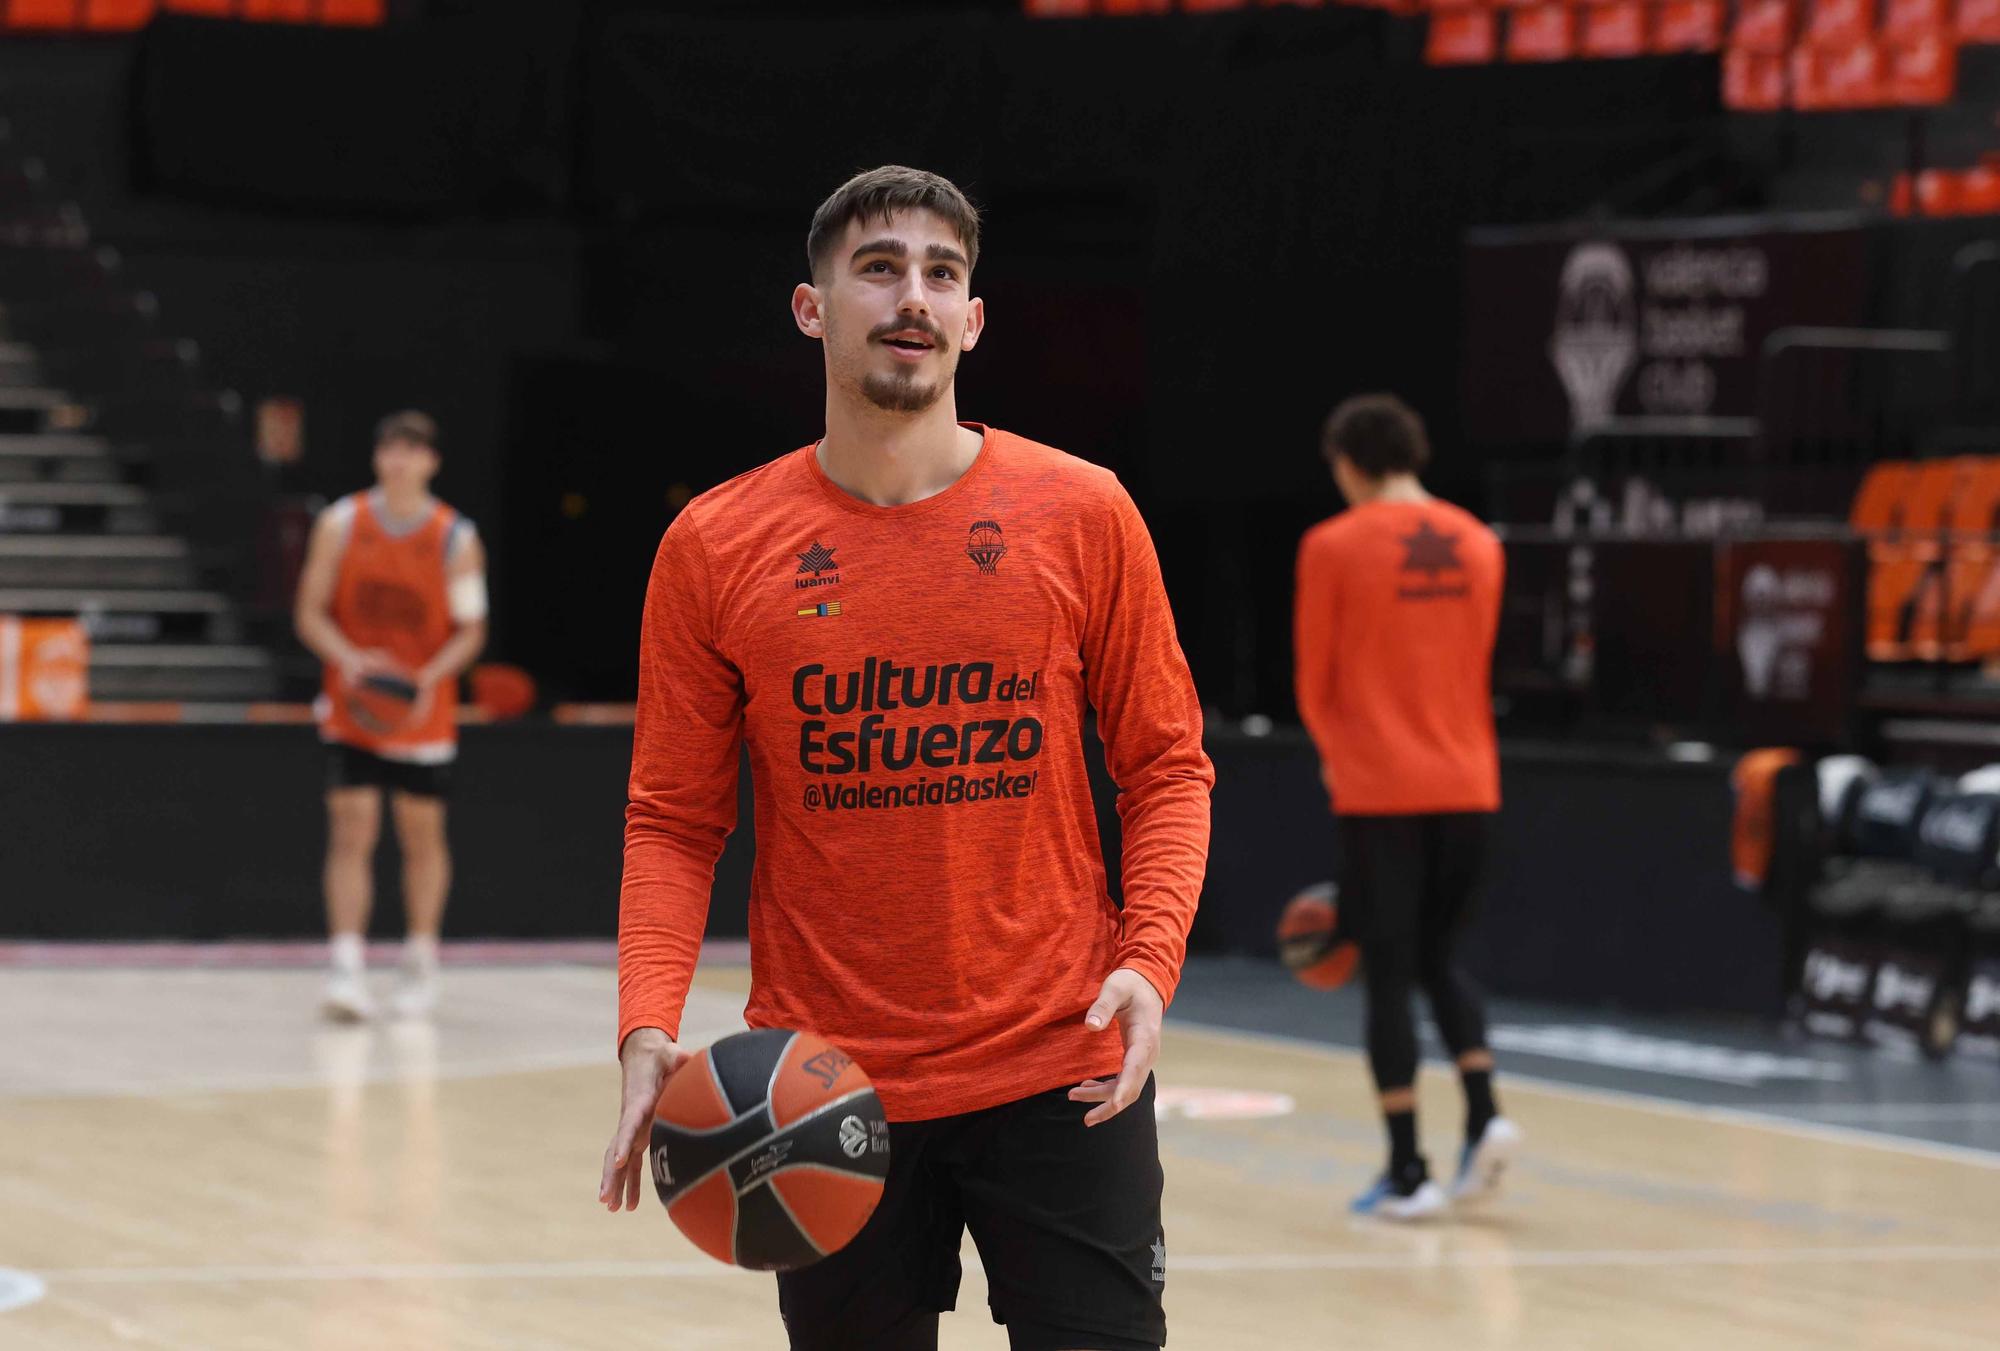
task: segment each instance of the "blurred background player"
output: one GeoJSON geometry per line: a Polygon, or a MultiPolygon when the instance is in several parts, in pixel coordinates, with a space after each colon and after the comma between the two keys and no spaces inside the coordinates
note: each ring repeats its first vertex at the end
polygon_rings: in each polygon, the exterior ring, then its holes
{"type": "Polygon", "coordinates": [[[1296,693],[1301,716],[1318,750],[1338,825],[1342,927],[1361,945],[1367,997],[1367,1050],[1390,1143],[1389,1163],[1375,1185],[1354,1201],[1354,1211],[1404,1220],[1434,1214],[1447,1204],[1417,1145],[1415,1077],[1418,1056],[1410,998],[1420,986],[1459,1072],[1466,1102],[1465,1140],[1453,1189],[1456,1199],[1473,1199],[1492,1190],[1519,1140],[1519,1131],[1497,1113],[1481,995],[1457,961],[1456,945],[1478,884],[1490,821],[1501,800],[1489,676],[1505,566],[1496,535],[1467,512],[1430,496],[1418,479],[1430,456],[1421,418],[1394,396],[1372,393],[1343,401],[1326,422],[1321,447],[1349,509],[1309,529],[1299,547],[1295,609],[1296,693]]]}
{"type": "Polygon", "coordinates": [[[826,436],[695,499],[665,532],[647,591],[620,914],[620,1027],[625,1106],[605,1160],[600,1201],[636,1206],[647,1154],[640,1140],[666,1076],[687,1056],[675,1041],[707,918],[715,864],[736,818],[738,757],[746,744],[754,771],[757,865],[750,896],[750,1026],[810,1028],[853,1056],[872,1078],[891,1125],[891,1167],[880,1207],[848,1248],[779,1280],[779,1304],[794,1348],[930,1351],[956,1298],[963,1231],[978,1243],[993,1312],[1016,1351],[1135,1351],[1163,1344],[1166,1262],[1152,1069],[1205,871],[1213,770],[1201,744],[1202,718],[1146,526],[1113,474],[1049,447],[957,420],[954,375],[984,330],[984,304],[971,294],[980,220],[959,189],[938,175],[891,165],[853,178],[817,209],[807,243],[812,280],[792,293],[796,325],[824,346],[826,436]],[[1085,707],[1095,708],[1123,825],[1122,910],[1109,899],[1082,749],[1085,707]]]}
{"type": "Polygon", "coordinates": [[[421,412],[400,412],[377,424],[374,453],[375,488],[338,499],[315,520],[296,601],[295,622],[299,638],[325,663],[324,689],[315,709],[327,750],[328,845],[323,875],[332,962],[323,1002],[327,1015],[342,1022],[367,1018],[375,1009],[364,972],[364,945],[373,898],[373,862],[385,789],[389,794],[401,857],[407,935],[402,974],[391,1005],[400,1016],[424,1016],[435,1004],[438,940],[452,871],[445,829],[445,795],[457,747],[457,677],[475,660],[487,637],[487,604],[484,550],[472,522],[429,493],[440,463],[436,422],[421,412]]]}

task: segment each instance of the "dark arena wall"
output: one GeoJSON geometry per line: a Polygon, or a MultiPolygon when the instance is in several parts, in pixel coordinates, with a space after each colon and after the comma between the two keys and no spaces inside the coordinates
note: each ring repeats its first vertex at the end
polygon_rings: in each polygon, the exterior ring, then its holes
{"type": "MultiPolygon", "coordinates": [[[[324,839],[323,754],[311,730],[299,727],[47,726],[0,726],[0,821],[34,849],[7,849],[0,939],[210,939],[237,937],[311,938],[324,931],[318,881],[324,839]]],[[[1777,919],[1728,883],[1729,784],[1722,766],[1676,764],[1652,756],[1513,745],[1503,755],[1508,794],[1472,953],[1497,992],[1664,1011],[1775,1012],[1780,999],[1777,919]]],[[[507,938],[607,937],[615,933],[629,728],[517,724],[467,728],[450,799],[455,865],[450,936],[507,938]]],[[[1219,770],[1208,881],[1190,945],[1200,951],[1272,954],[1277,914],[1294,892],[1334,874],[1332,831],[1312,752],[1296,733],[1259,737],[1211,733],[1207,744],[1219,770]]],[[[746,934],[752,815],[747,767],[739,783],[739,824],[718,865],[708,933],[722,939],[746,934]]],[[[376,931],[400,933],[393,845],[378,856],[376,931]]],[[[1114,798],[1092,755],[1106,857],[1117,858],[1114,798]]]]}

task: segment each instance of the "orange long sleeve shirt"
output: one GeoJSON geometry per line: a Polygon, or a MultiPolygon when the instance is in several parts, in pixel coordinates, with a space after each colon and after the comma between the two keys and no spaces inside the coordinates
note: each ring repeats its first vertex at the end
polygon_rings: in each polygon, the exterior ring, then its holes
{"type": "Polygon", "coordinates": [[[1501,798],[1491,697],[1491,666],[1504,574],[1504,557],[1498,538],[1476,518],[1447,502],[1375,502],[1340,513],[1307,531],[1299,548],[1295,600],[1295,693],[1301,716],[1317,748],[1335,812],[1357,816],[1497,811],[1501,798]]]}
{"type": "Polygon", "coordinates": [[[945,493],[891,509],[856,500],[828,480],[808,446],[692,501],[664,535],[650,579],[644,619],[620,920],[620,1040],[641,1025],[676,1032],[703,934],[715,862],[734,821],[740,747],[751,762],[757,851],[751,890],[749,1025],[808,1028],[843,1048],[869,1072],[891,1120],[965,1113],[1117,1070],[1123,1054],[1116,1031],[1089,1033],[1081,1017],[1113,968],[1134,968],[1171,1001],[1205,870],[1213,769],[1201,746],[1202,722],[1147,529],[1110,472],[1007,433],[989,429],[974,465],[945,493]],[[1123,825],[1123,910],[1109,898],[1082,747],[1085,707],[1095,708],[1123,825]]]}

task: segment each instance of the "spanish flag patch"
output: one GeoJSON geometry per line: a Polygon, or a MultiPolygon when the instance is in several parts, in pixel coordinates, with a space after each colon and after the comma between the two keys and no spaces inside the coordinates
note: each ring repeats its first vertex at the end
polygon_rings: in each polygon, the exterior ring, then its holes
{"type": "Polygon", "coordinates": [[[834,601],[796,610],[797,617],[831,617],[841,615],[842,606],[840,602],[834,601]]]}

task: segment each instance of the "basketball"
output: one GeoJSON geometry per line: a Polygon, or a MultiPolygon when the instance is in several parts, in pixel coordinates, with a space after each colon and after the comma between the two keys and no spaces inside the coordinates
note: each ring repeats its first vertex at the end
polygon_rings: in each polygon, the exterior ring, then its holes
{"type": "Polygon", "coordinates": [[[695,1245],[718,1260],[754,1270],[783,1271],[807,1265],[844,1247],[862,1228],[880,1200],[891,1157],[887,1121],[868,1077],[850,1057],[813,1034],[781,1029],[759,1029],[728,1036],[682,1064],[668,1080],[657,1102],[651,1136],[651,1160],[656,1190],[673,1221],[695,1245]]]}
{"type": "Polygon", "coordinates": [[[376,673],[365,676],[353,685],[348,694],[348,708],[355,721],[366,730],[380,734],[392,733],[408,723],[418,694],[417,686],[410,680],[400,675],[376,673]]]}
{"type": "Polygon", "coordinates": [[[1351,979],[1359,963],[1359,946],[1340,935],[1338,923],[1338,887],[1332,882],[1322,882],[1298,892],[1285,907],[1276,932],[1281,963],[1302,983],[1314,989],[1329,990],[1340,988],[1351,979]]]}

